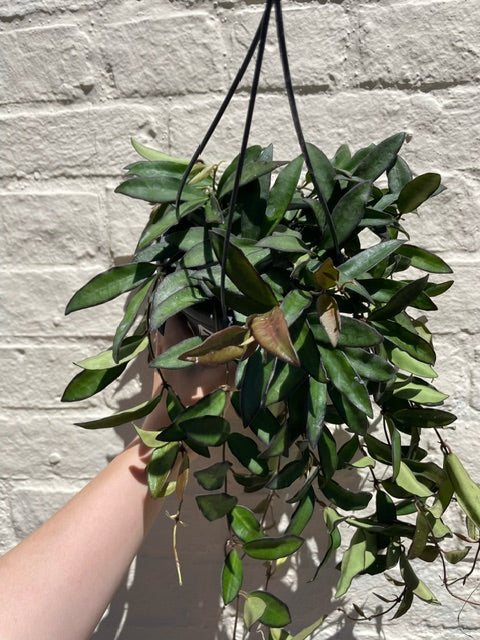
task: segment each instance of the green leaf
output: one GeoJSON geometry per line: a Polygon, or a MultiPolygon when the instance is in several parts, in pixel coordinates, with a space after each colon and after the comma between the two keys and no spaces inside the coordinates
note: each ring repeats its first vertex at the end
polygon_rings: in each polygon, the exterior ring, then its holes
{"type": "Polygon", "coordinates": [[[126,339],[119,350],[119,357],[117,363],[113,357],[113,350],[109,349],[98,354],[75,363],[80,367],[87,370],[103,370],[115,367],[119,365],[127,363],[132,360],[141,353],[148,347],[149,341],[148,336],[134,336],[126,339]]]}
{"type": "Polygon", "coordinates": [[[327,400],[327,385],[316,380],[312,377],[309,377],[309,387],[307,405],[307,417],[306,434],[311,446],[315,447],[319,441],[324,423],[327,400]]]}
{"type": "MultiPolygon", "coordinates": [[[[136,199],[140,199],[152,203],[175,203],[177,198],[181,181],[180,179],[172,176],[166,177],[152,177],[128,178],[115,188],[115,192],[136,199]]],[[[205,196],[199,188],[186,184],[182,190],[181,201],[186,201],[205,202],[205,196]]]]}
{"type": "Polygon", "coordinates": [[[341,536],[338,525],[346,519],[340,516],[332,507],[325,507],[323,510],[323,517],[329,536],[329,544],[324,556],[317,568],[313,580],[317,577],[319,571],[328,561],[340,546],[341,542],[341,536]]]}
{"type": "Polygon", "coordinates": [[[349,547],[343,557],[341,565],[341,575],[337,587],[335,597],[338,598],[344,595],[348,590],[354,577],[372,565],[375,560],[377,551],[374,536],[358,528],[353,536],[349,547]]]}
{"type": "Polygon", "coordinates": [[[310,520],[313,514],[315,506],[315,495],[313,489],[310,487],[300,501],[291,517],[287,528],[285,532],[288,535],[300,535],[310,520]]]}
{"type": "Polygon", "coordinates": [[[299,359],[289,334],[288,327],[280,307],[275,306],[272,310],[264,314],[251,316],[247,320],[247,325],[258,344],[267,351],[281,360],[287,363],[299,367],[300,363],[299,359]]]}
{"type": "Polygon", "coordinates": [[[309,458],[304,455],[299,458],[288,463],[276,473],[273,476],[266,486],[270,489],[274,489],[276,490],[285,488],[290,486],[303,475],[308,459],[309,458]]]}
{"type": "Polygon", "coordinates": [[[274,229],[282,219],[295,192],[300,176],[301,171],[303,164],[303,157],[299,156],[280,171],[269,193],[265,213],[266,220],[264,224],[263,235],[268,236],[272,233],[274,229]]]}
{"type": "Polygon", "coordinates": [[[439,602],[430,590],[415,574],[411,565],[403,553],[400,557],[400,567],[403,579],[405,580],[406,587],[415,595],[426,602],[434,604],[439,604],[439,602]]]}
{"type": "Polygon", "coordinates": [[[228,445],[232,453],[242,465],[248,469],[252,473],[256,475],[264,475],[268,474],[268,466],[266,462],[259,458],[260,453],[256,444],[252,439],[239,433],[231,433],[228,439],[228,445]]]}
{"type": "Polygon", "coordinates": [[[199,508],[207,520],[212,521],[226,516],[235,506],[238,500],[236,497],[225,493],[219,494],[208,494],[195,496],[196,501],[199,508]]]}
{"type": "Polygon", "coordinates": [[[392,619],[397,619],[406,614],[411,607],[413,600],[413,592],[409,590],[405,590],[404,594],[399,606],[392,619]]]}
{"type": "Polygon", "coordinates": [[[406,378],[403,382],[399,382],[395,384],[392,390],[393,395],[397,398],[408,400],[415,403],[429,405],[434,405],[442,403],[449,396],[437,390],[433,387],[425,383],[418,378],[406,378]]]}
{"type": "Polygon", "coordinates": [[[431,365],[421,362],[406,352],[390,344],[387,349],[391,362],[402,370],[425,378],[435,378],[439,376],[434,370],[431,365]]]}
{"type": "MultiPolygon", "coordinates": [[[[159,328],[171,317],[177,314],[187,308],[205,300],[205,296],[201,290],[197,287],[190,285],[178,288],[168,295],[163,294],[167,288],[161,289],[162,285],[159,286],[155,293],[150,316],[150,330],[153,331],[159,328]]],[[[169,278],[176,274],[172,274],[165,278],[164,282],[169,278]]]]}
{"type": "Polygon", "coordinates": [[[474,482],[457,456],[452,451],[444,456],[444,463],[445,469],[452,484],[460,506],[471,521],[480,529],[480,487],[474,482]]]}
{"type": "Polygon", "coordinates": [[[242,561],[235,549],[232,549],[228,554],[225,560],[222,573],[222,595],[225,606],[227,605],[236,598],[241,588],[243,580],[243,566],[242,561]]]}
{"type": "MultiPolygon", "coordinates": [[[[341,315],[341,329],[338,341],[338,347],[367,347],[376,345],[381,343],[383,339],[381,333],[374,327],[366,323],[351,317],[345,315],[341,315]]],[[[328,335],[323,326],[316,321],[314,315],[308,315],[311,322],[311,329],[314,336],[317,341],[325,345],[330,345],[330,340],[328,335]]]]}
{"type": "Polygon", "coordinates": [[[243,548],[246,554],[250,557],[262,560],[276,560],[280,558],[286,557],[296,552],[302,545],[304,540],[298,536],[294,535],[286,535],[276,538],[265,537],[248,541],[244,543],[243,548]]]}
{"type": "Polygon", "coordinates": [[[135,139],[131,137],[131,143],[133,147],[138,154],[144,158],[151,161],[159,161],[172,162],[183,166],[185,171],[189,163],[189,160],[173,157],[160,151],[156,150],[144,145],[135,139]]]}
{"type": "Polygon", "coordinates": [[[335,185],[335,170],[328,158],[320,149],[311,143],[306,143],[307,150],[312,166],[314,175],[324,198],[328,202],[332,195],[335,185]]]}
{"type": "Polygon", "coordinates": [[[112,268],[102,273],[97,275],[88,282],[74,294],[68,303],[65,312],[66,315],[74,311],[98,305],[113,299],[123,293],[131,290],[144,284],[153,275],[156,270],[156,266],[149,263],[134,263],[112,268]]]}
{"type": "Polygon", "coordinates": [[[384,335],[385,339],[400,349],[406,352],[414,358],[428,364],[435,365],[436,356],[435,352],[431,345],[424,339],[417,334],[410,331],[394,321],[387,320],[382,322],[375,322],[375,324],[384,335]]]}
{"type": "MultiPolygon", "coordinates": [[[[268,389],[265,400],[266,405],[274,404],[292,395],[297,388],[303,383],[307,376],[305,371],[296,367],[291,367],[285,363],[277,361],[274,374],[271,379],[271,383],[268,389]]],[[[274,362],[272,361],[264,367],[264,372],[266,379],[270,380],[271,370],[274,362]]]]}
{"type": "Polygon", "coordinates": [[[396,161],[398,152],[403,144],[405,139],[406,134],[402,132],[386,139],[374,147],[366,157],[361,162],[358,166],[355,171],[356,176],[365,180],[376,180],[383,172],[388,170],[393,166],[396,161]]]}
{"type": "MultiPolygon", "coordinates": [[[[357,227],[365,212],[365,206],[370,196],[371,190],[371,185],[368,181],[354,186],[339,200],[332,212],[332,219],[335,229],[339,245],[344,244],[357,227]]],[[[329,249],[334,246],[333,238],[329,227],[326,227],[325,233],[321,241],[320,248],[329,249]]]]}
{"type": "Polygon", "coordinates": [[[176,442],[171,442],[156,448],[153,452],[149,463],[147,466],[147,480],[150,493],[153,498],[158,498],[163,496],[168,484],[169,475],[175,463],[179,449],[179,444],[176,442]]]}
{"type": "Polygon", "coordinates": [[[169,348],[150,362],[150,367],[169,369],[178,369],[192,366],[193,363],[186,361],[180,360],[179,357],[184,352],[189,350],[202,343],[202,338],[198,336],[193,336],[178,343],[169,348]]]}
{"type": "Polygon", "coordinates": [[[126,363],[115,367],[103,370],[83,370],[72,379],[65,389],[61,399],[62,402],[70,402],[79,401],[91,397],[105,388],[120,376],[126,368],[126,363]]]}
{"type": "Polygon", "coordinates": [[[149,401],[147,401],[136,406],[116,413],[101,419],[75,424],[78,426],[89,429],[95,429],[112,428],[141,419],[152,412],[160,401],[161,399],[161,394],[149,401]]]}
{"type": "Polygon", "coordinates": [[[398,155],[395,163],[388,171],[388,187],[390,192],[397,195],[407,183],[411,181],[413,176],[409,167],[405,160],[398,155]]]}
{"type": "Polygon", "coordinates": [[[248,594],[243,616],[246,625],[249,630],[255,622],[259,622],[263,624],[267,627],[272,627],[276,628],[283,627],[291,622],[290,613],[286,604],[285,604],[275,596],[265,591],[252,591],[248,594]]]}
{"type": "Polygon", "coordinates": [[[341,393],[345,394],[350,402],[368,416],[373,417],[372,409],[368,392],[363,382],[359,379],[357,374],[349,362],[344,353],[338,350],[330,349],[319,347],[323,363],[330,379],[332,383],[341,393]]]}
{"type": "Polygon", "coordinates": [[[402,409],[394,412],[391,416],[395,423],[401,426],[424,428],[439,428],[448,426],[456,420],[456,416],[449,412],[440,409],[418,408],[416,409],[402,409]]]}
{"type": "Polygon", "coordinates": [[[288,326],[292,325],[302,314],[304,310],[311,306],[312,298],[310,294],[299,289],[294,289],[288,293],[283,300],[281,306],[282,311],[288,326]]]}
{"type": "MultiPolygon", "coordinates": [[[[351,403],[347,396],[330,385],[328,391],[331,400],[338,413],[340,419],[340,423],[343,422],[356,434],[363,435],[367,432],[369,425],[367,416],[351,403]]],[[[327,412],[326,420],[328,421],[329,417],[327,412]]]]}
{"type": "Polygon", "coordinates": [[[471,548],[469,546],[464,548],[447,551],[443,554],[446,560],[451,564],[456,564],[462,561],[468,554],[471,548]]]}
{"type": "MultiPolygon", "coordinates": [[[[231,280],[243,294],[257,302],[272,307],[276,306],[278,303],[274,293],[269,284],[266,283],[241,250],[232,244],[229,244],[227,252],[226,273],[231,280]]],[[[216,255],[219,262],[221,263],[224,246],[224,239],[222,235],[212,231],[210,234],[210,239],[216,255]]]]}
{"type": "Polygon", "coordinates": [[[367,507],[372,497],[372,493],[363,491],[358,492],[354,492],[344,487],[332,480],[330,480],[326,483],[321,485],[321,490],[328,499],[336,506],[343,510],[349,511],[354,510],[361,510],[367,507]]]}
{"type": "Polygon", "coordinates": [[[186,168],[185,164],[168,160],[154,160],[150,161],[140,161],[129,164],[126,168],[129,176],[150,177],[163,178],[172,178],[181,179],[186,168]]]}
{"type": "Polygon", "coordinates": [[[338,267],[340,273],[343,277],[343,281],[348,279],[357,278],[366,273],[380,262],[396,251],[405,242],[401,240],[388,240],[372,246],[362,251],[351,258],[338,267]]]}
{"type": "Polygon", "coordinates": [[[333,436],[325,424],[322,429],[318,443],[318,452],[323,476],[327,482],[331,479],[337,469],[338,462],[336,448],[336,443],[333,436]]]}
{"type": "Polygon", "coordinates": [[[402,188],[397,201],[398,210],[402,214],[414,211],[419,206],[434,194],[440,186],[441,182],[441,176],[436,173],[425,173],[413,179],[402,188]]]}
{"type": "Polygon", "coordinates": [[[232,465],[229,461],[225,462],[219,462],[214,464],[207,468],[194,472],[194,475],[201,486],[208,491],[220,489],[224,484],[226,476],[232,465]]]}
{"type": "Polygon", "coordinates": [[[249,541],[261,538],[263,534],[261,526],[256,517],[251,510],[243,506],[235,506],[229,515],[229,521],[230,527],[234,534],[243,542],[249,542],[249,541]]]}
{"type": "Polygon", "coordinates": [[[142,287],[138,289],[127,304],[123,317],[116,330],[112,346],[113,358],[115,362],[118,362],[120,358],[120,350],[124,339],[129,330],[132,326],[140,309],[145,301],[156,278],[154,277],[146,281],[146,282],[142,287]]]}
{"type": "Polygon", "coordinates": [[[413,473],[405,463],[401,460],[399,470],[395,481],[398,486],[404,489],[411,494],[421,497],[427,497],[432,495],[432,491],[418,480],[413,473]]]}
{"type": "Polygon", "coordinates": [[[137,252],[142,250],[155,240],[161,236],[172,227],[178,223],[181,219],[190,213],[202,208],[205,200],[196,200],[181,204],[178,213],[174,206],[167,207],[164,204],[157,212],[162,217],[155,216],[152,222],[146,226],[141,236],[137,246],[137,252]]]}
{"type": "MultiPolygon", "coordinates": [[[[246,162],[243,167],[242,174],[240,180],[239,186],[243,186],[265,175],[270,173],[280,166],[284,165],[284,162],[278,161],[265,161],[260,160],[252,162],[246,162]]],[[[218,193],[219,199],[223,198],[233,190],[235,179],[235,173],[233,173],[228,176],[224,182],[219,182],[218,193]]]]}
{"type": "Polygon", "coordinates": [[[244,379],[242,385],[240,393],[240,405],[242,421],[244,426],[249,426],[259,410],[261,405],[263,392],[264,376],[263,363],[261,350],[257,350],[248,359],[245,371],[244,379]]]}
{"type": "Polygon", "coordinates": [[[412,266],[427,272],[436,273],[450,273],[453,271],[448,264],[442,259],[436,255],[424,249],[409,244],[405,244],[396,252],[399,254],[409,259],[412,266]]]}
{"type": "Polygon", "coordinates": [[[388,361],[381,357],[364,349],[358,348],[344,348],[343,350],[353,368],[362,378],[375,381],[385,382],[391,379],[395,373],[395,367],[391,365],[388,361]]]}
{"type": "Polygon", "coordinates": [[[428,282],[428,276],[411,282],[401,287],[390,299],[383,307],[374,310],[370,315],[369,319],[379,321],[386,320],[394,317],[411,305],[424,290],[428,282]]]}
{"type": "Polygon", "coordinates": [[[274,235],[268,236],[259,240],[255,246],[266,248],[285,253],[308,254],[309,250],[302,240],[295,236],[286,232],[284,233],[274,233],[274,235]]]}
{"type": "Polygon", "coordinates": [[[299,357],[302,368],[318,381],[323,382],[327,381],[326,373],[320,359],[320,354],[313,334],[309,322],[303,318],[298,318],[291,327],[290,332],[293,342],[295,348],[299,357]]]}
{"type": "Polygon", "coordinates": [[[219,416],[208,415],[199,417],[182,420],[178,424],[188,438],[201,445],[206,446],[218,446],[224,443],[229,438],[230,427],[227,420],[219,416]]]}

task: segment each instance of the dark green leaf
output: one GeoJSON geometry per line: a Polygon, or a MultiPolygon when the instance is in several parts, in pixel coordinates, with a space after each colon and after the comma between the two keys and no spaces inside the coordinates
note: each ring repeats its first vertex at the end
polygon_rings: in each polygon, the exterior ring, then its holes
{"type": "Polygon", "coordinates": [[[388,320],[375,324],[383,334],[386,340],[387,340],[416,359],[422,362],[433,365],[436,359],[435,352],[430,344],[424,339],[417,334],[405,328],[396,322],[388,320]]]}
{"type": "Polygon", "coordinates": [[[253,591],[248,594],[245,606],[244,617],[245,623],[248,629],[257,621],[268,627],[278,628],[283,627],[291,622],[291,617],[287,606],[281,600],[269,593],[262,591],[253,591]]]}
{"type": "Polygon", "coordinates": [[[325,201],[329,201],[332,195],[335,184],[335,169],[325,154],[317,147],[311,143],[307,143],[307,150],[312,166],[314,175],[325,201]]]}
{"type": "Polygon", "coordinates": [[[341,509],[349,511],[354,510],[361,510],[367,507],[372,497],[372,493],[363,491],[358,492],[354,492],[340,485],[331,479],[320,487],[325,496],[335,505],[341,509]]]}
{"type": "Polygon", "coordinates": [[[335,439],[325,424],[322,429],[318,443],[318,452],[323,476],[327,482],[332,478],[337,468],[338,463],[335,439]]]}
{"type": "Polygon", "coordinates": [[[228,444],[231,451],[238,461],[252,473],[258,475],[268,475],[268,466],[266,462],[260,458],[260,453],[256,444],[251,438],[238,433],[231,433],[228,439],[228,444]]]}
{"type": "Polygon", "coordinates": [[[286,557],[296,552],[302,545],[304,540],[298,536],[294,535],[286,535],[278,538],[269,538],[265,537],[248,541],[244,543],[243,548],[246,554],[250,557],[263,560],[276,560],[280,558],[286,557]]]}
{"type": "Polygon", "coordinates": [[[115,367],[103,370],[83,370],[73,378],[67,386],[61,398],[61,402],[68,402],[79,401],[90,397],[101,391],[119,377],[123,372],[127,365],[123,364],[115,367]]]}
{"type": "Polygon", "coordinates": [[[398,152],[403,144],[405,139],[405,133],[401,132],[386,139],[374,147],[366,157],[361,162],[358,166],[355,171],[356,176],[365,180],[376,180],[383,172],[388,170],[393,166],[396,161],[398,152]]]}
{"type": "Polygon", "coordinates": [[[373,311],[370,315],[370,320],[383,321],[394,317],[411,305],[425,288],[428,282],[428,275],[420,279],[415,280],[401,287],[384,306],[373,311]]]}
{"type": "Polygon", "coordinates": [[[197,504],[203,515],[210,521],[214,521],[227,515],[235,506],[238,500],[235,496],[232,496],[225,493],[219,494],[208,494],[195,496],[197,504]]]}
{"type": "Polygon", "coordinates": [[[380,262],[396,251],[405,242],[401,240],[387,240],[364,250],[354,256],[338,267],[344,281],[348,279],[357,278],[366,273],[380,262]]]}
{"type": "Polygon", "coordinates": [[[155,278],[151,278],[132,296],[127,305],[122,319],[116,330],[112,347],[113,357],[116,362],[118,362],[120,358],[119,354],[122,343],[126,335],[133,324],[142,305],[145,301],[147,297],[151,287],[155,280],[155,278]]]}
{"type": "Polygon", "coordinates": [[[132,176],[153,177],[159,178],[181,179],[186,168],[186,164],[164,160],[157,160],[155,161],[141,161],[135,162],[127,166],[128,174],[132,176]]]}
{"type": "MultiPolygon", "coordinates": [[[[338,342],[338,347],[368,347],[382,343],[382,336],[380,332],[372,326],[367,323],[345,315],[341,315],[341,329],[338,342]]],[[[308,316],[311,321],[311,330],[316,340],[324,345],[330,345],[330,340],[325,330],[322,325],[315,321],[313,314],[308,316]]]]}
{"type": "Polygon", "coordinates": [[[101,304],[114,298],[127,291],[131,290],[144,284],[153,275],[156,270],[156,266],[149,263],[134,263],[126,265],[114,267],[94,277],[76,292],[70,300],[66,307],[65,314],[81,309],[101,304]]]}
{"type": "Polygon", "coordinates": [[[303,475],[308,459],[304,454],[303,456],[293,461],[288,463],[273,476],[266,486],[270,489],[282,489],[291,485],[303,475]]]}
{"type": "MultiPolygon", "coordinates": [[[[366,203],[369,198],[371,190],[371,185],[368,181],[355,186],[346,193],[340,200],[335,207],[332,213],[332,218],[340,247],[349,237],[357,227],[359,222],[363,217],[366,203]]],[[[326,249],[334,247],[333,239],[329,227],[327,227],[320,246],[326,249]]]]}
{"type": "Polygon", "coordinates": [[[437,409],[421,408],[416,409],[403,409],[395,412],[391,416],[395,423],[402,426],[425,428],[439,428],[448,426],[456,420],[456,416],[449,412],[437,409]]]}
{"type": "MultiPolygon", "coordinates": [[[[115,193],[119,193],[128,196],[132,198],[144,200],[153,203],[175,203],[180,185],[180,179],[171,176],[158,178],[154,177],[130,178],[121,183],[115,190],[115,193]]],[[[186,184],[182,190],[181,201],[199,201],[206,200],[203,192],[198,188],[186,184]]]]}
{"type": "Polygon", "coordinates": [[[441,176],[436,173],[425,173],[415,178],[404,186],[401,191],[398,198],[397,205],[398,209],[401,214],[407,213],[413,211],[437,191],[441,182],[441,176]]]}
{"type": "Polygon", "coordinates": [[[315,495],[313,489],[310,487],[307,492],[300,501],[290,519],[289,524],[285,532],[288,535],[300,535],[310,520],[313,514],[315,506],[315,495]]]}
{"type": "Polygon", "coordinates": [[[388,172],[388,183],[389,191],[394,194],[399,194],[402,189],[412,178],[411,170],[405,160],[398,155],[395,163],[388,172]]]}
{"type": "Polygon", "coordinates": [[[205,489],[210,491],[219,489],[223,486],[227,474],[232,465],[230,462],[218,462],[207,468],[194,472],[194,475],[201,486],[205,489]]]}
{"type": "Polygon", "coordinates": [[[328,390],[330,398],[334,405],[341,419],[353,432],[360,435],[364,435],[367,431],[369,426],[367,416],[350,402],[348,396],[338,391],[334,387],[330,386],[328,390]]]}
{"type": "Polygon", "coordinates": [[[211,415],[183,420],[178,424],[188,438],[201,445],[206,446],[218,446],[224,443],[228,438],[230,429],[228,421],[219,416],[211,416],[211,415]]]}
{"type": "Polygon", "coordinates": [[[264,378],[263,363],[261,350],[257,350],[250,357],[247,362],[244,378],[241,390],[240,403],[242,420],[244,426],[248,426],[255,417],[260,408],[263,394],[263,384],[264,378]]]}
{"type": "MultiPolygon", "coordinates": [[[[295,389],[299,387],[305,379],[307,375],[305,371],[299,368],[290,366],[283,362],[277,362],[265,400],[266,405],[270,405],[279,402],[294,393],[295,389]]],[[[264,373],[267,379],[270,379],[271,369],[273,365],[273,361],[264,367],[264,373]]]]}
{"type": "Polygon", "coordinates": [[[269,193],[265,213],[266,221],[263,235],[268,237],[282,219],[295,192],[299,180],[300,174],[303,164],[303,157],[299,156],[282,169],[278,175],[274,184],[269,193]]]}
{"type": "Polygon", "coordinates": [[[178,369],[192,366],[193,363],[179,360],[178,356],[190,349],[202,343],[202,338],[198,336],[193,336],[174,345],[166,350],[161,354],[151,361],[149,366],[157,368],[170,369],[178,369]]]}
{"type": "Polygon", "coordinates": [[[294,289],[286,295],[281,305],[281,308],[288,326],[292,325],[302,314],[304,310],[308,308],[312,301],[312,296],[308,293],[298,289],[294,289]]]}
{"type": "Polygon", "coordinates": [[[396,369],[386,360],[379,356],[364,349],[358,348],[344,348],[343,350],[354,370],[363,378],[375,381],[387,381],[391,379],[395,373],[396,369]]]}
{"type": "Polygon", "coordinates": [[[307,407],[307,419],[306,434],[311,446],[315,447],[319,440],[324,424],[325,414],[327,399],[327,385],[318,381],[309,376],[309,387],[307,407]]]}
{"type": "Polygon", "coordinates": [[[225,559],[222,575],[222,595],[225,606],[227,605],[236,598],[241,588],[243,580],[243,566],[242,561],[235,549],[232,549],[225,559]]]}
{"type": "Polygon", "coordinates": [[[412,266],[432,273],[450,273],[453,271],[446,262],[436,255],[424,249],[409,244],[405,244],[398,250],[398,254],[408,258],[410,261],[412,266]]]}
{"type": "MultiPolygon", "coordinates": [[[[244,164],[240,181],[240,186],[243,186],[265,175],[270,173],[280,166],[281,166],[285,163],[278,161],[260,161],[249,162],[244,164]]],[[[225,181],[219,184],[218,197],[221,199],[231,192],[234,186],[235,178],[235,174],[233,173],[227,177],[225,181]]]]}
{"type": "Polygon", "coordinates": [[[345,394],[350,402],[368,416],[373,418],[373,414],[368,392],[364,384],[359,378],[357,374],[350,364],[344,353],[338,350],[319,347],[323,363],[330,379],[332,383],[341,393],[345,394]]]}

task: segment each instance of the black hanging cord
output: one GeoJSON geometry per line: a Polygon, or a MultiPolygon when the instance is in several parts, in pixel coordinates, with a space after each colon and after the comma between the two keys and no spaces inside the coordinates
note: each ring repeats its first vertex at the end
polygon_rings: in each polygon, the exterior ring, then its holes
{"type": "Polygon", "coordinates": [[[190,172],[206,146],[217,127],[226,110],[238,87],[251,61],[260,39],[263,21],[259,25],[243,61],[220,107],[204,137],[194,153],[183,175],[177,196],[176,204],[177,216],[179,208],[181,196],[190,172]]]}
{"type": "Polygon", "coordinates": [[[303,155],[316,193],[320,203],[325,213],[326,219],[333,239],[337,262],[338,263],[342,261],[338,240],[331,213],[325,198],[320,188],[316,178],[306,144],[297,109],[290,71],[283,20],[281,4],[281,0],[274,0],[275,6],[275,12],[278,42],[284,78],[291,114],[299,144],[303,155]]]}
{"type": "Polygon", "coordinates": [[[252,84],[242,140],[241,149],[238,158],[238,162],[236,170],[234,184],[231,195],[221,264],[220,301],[222,312],[222,318],[223,326],[227,326],[228,322],[225,294],[226,265],[230,240],[231,231],[245,157],[252,121],[259,81],[267,35],[271,10],[274,0],[267,0],[265,9],[260,27],[260,36],[252,84]]]}

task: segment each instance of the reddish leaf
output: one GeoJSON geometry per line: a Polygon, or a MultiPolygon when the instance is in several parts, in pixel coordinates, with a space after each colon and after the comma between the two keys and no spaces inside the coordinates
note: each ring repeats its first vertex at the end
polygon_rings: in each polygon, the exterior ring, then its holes
{"type": "Polygon", "coordinates": [[[258,315],[253,315],[247,318],[247,325],[256,341],[267,351],[289,364],[299,367],[300,363],[297,353],[293,345],[285,318],[280,307],[276,306],[270,311],[264,314],[258,315]]]}
{"type": "Polygon", "coordinates": [[[245,327],[235,326],[231,326],[219,331],[211,335],[200,345],[178,356],[180,360],[206,365],[215,365],[222,364],[245,355],[248,346],[243,343],[247,340],[249,332],[245,327]]]}
{"type": "Polygon", "coordinates": [[[321,323],[324,328],[333,347],[337,346],[340,333],[341,323],[341,318],[336,300],[333,296],[326,294],[322,294],[317,298],[316,305],[316,309],[321,323]]]}

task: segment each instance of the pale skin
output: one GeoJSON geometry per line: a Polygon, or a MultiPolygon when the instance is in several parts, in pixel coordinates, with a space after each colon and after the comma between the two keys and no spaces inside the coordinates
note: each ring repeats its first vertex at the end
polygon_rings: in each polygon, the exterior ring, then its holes
{"type": "MultiPolygon", "coordinates": [[[[72,499],[48,521],[0,559],[0,639],[5,640],[88,640],[125,575],[142,542],[162,508],[162,500],[153,500],[149,495],[145,480],[145,468],[149,458],[149,451],[139,441],[134,441],[72,499]]],[[[169,373],[167,380],[175,389],[186,406],[225,382],[225,367],[207,368],[195,366],[185,370],[169,373]]],[[[192,334],[181,322],[174,320],[169,323],[164,338],[160,338],[159,350],[163,349],[192,334]]],[[[145,421],[144,429],[160,429],[170,423],[162,402],[145,421]]],[[[158,391],[162,381],[156,373],[154,384],[154,394],[158,391]]]]}

